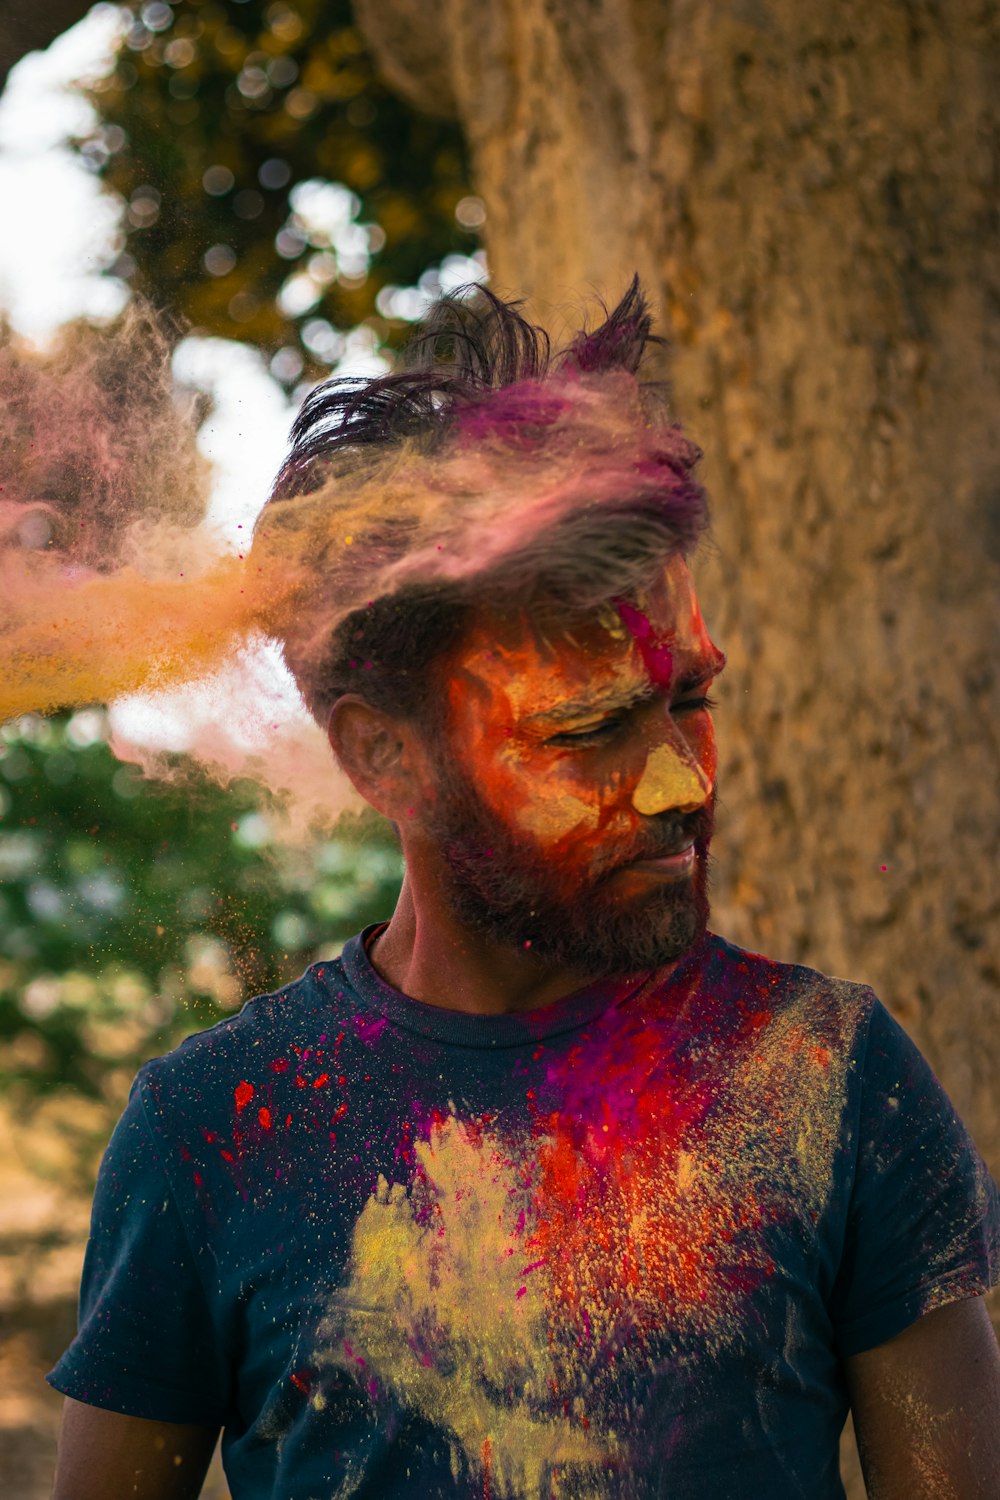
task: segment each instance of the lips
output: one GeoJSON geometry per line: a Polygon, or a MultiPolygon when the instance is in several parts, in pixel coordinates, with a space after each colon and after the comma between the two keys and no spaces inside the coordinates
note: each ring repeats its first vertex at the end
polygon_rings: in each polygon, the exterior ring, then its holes
{"type": "Polygon", "coordinates": [[[710,803],[683,819],[648,820],[650,825],[643,829],[647,842],[623,859],[618,859],[606,869],[605,874],[611,877],[620,871],[647,866],[670,870],[672,861],[675,871],[687,868],[688,860],[680,857],[691,851],[690,864],[696,860],[699,850],[704,853],[710,844],[714,828],[714,795],[710,803]]]}
{"type": "Polygon", "coordinates": [[[660,847],[655,851],[645,852],[628,861],[629,865],[641,863],[657,863],[667,860],[672,860],[689,852],[693,852],[695,842],[692,836],[667,848],[660,847]]]}
{"type": "Polygon", "coordinates": [[[698,858],[696,843],[690,836],[683,842],[675,842],[666,849],[661,845],[656,848],[655,852],[647,851],[638,856],[618,863],[610,873],[611,878],[626,874],[666,877],[689,876],[694,869],[698,858]]]}
{"type": "Polygon", "coordinates": [[[672,859],[699,845],[706,846],[711,834],[711,829],[689,824],[686,829],[677,831],[670,840],[663,839],[632,852],[627,859],[618,862],[618,867],[622,868],[631,867],[636,864],[654,863],[672,859]]]}
{"type": "Polygon", "coordinates": [[[674,877],[688,875],[695,865],[696,857],[695,845],[691,843],[681,850],[670,855],[660,856],[655,859],[645,859],[634,862],[625,868],[632,872],[661,877],[674,877]]]}

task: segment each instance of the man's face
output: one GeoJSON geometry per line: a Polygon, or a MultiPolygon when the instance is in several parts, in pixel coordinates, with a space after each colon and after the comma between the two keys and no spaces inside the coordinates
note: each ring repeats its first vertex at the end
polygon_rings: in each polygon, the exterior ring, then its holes
{"type": "Polygon", "coordinates": [[[494,940],[593,975],[633,973],[674,961],[702,935],[708,917],[707,872],[717,758],[707,691],[725,662],[702,622],[689,572],[678,557],[643,598],[615,603],[569,629],[541,633],[526,620],[483,616],[448,666],[448,721],[433,752],[437,776],[436,799],[426,826],[443,854],[451,904],[466,924],[494,940]]]}

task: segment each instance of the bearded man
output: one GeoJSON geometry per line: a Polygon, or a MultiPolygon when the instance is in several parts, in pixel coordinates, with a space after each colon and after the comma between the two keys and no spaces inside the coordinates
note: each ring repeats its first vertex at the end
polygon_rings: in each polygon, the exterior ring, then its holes
{"type": "Polygon", "coordinates": [[[970,1499],[1000,1494],[1000,1358],[981,1296],[998,1276],[999,1195],[928,1066],[867,988],[739,950],[706,930],[717,756],[710,691],[725,662],[701,615],[687,561],[707,520],[694,447],[666,417],[662,392],[636,378],[650,324],[635,284],[607,320],[557,358],[515,307],[485,293],[440,307],[402,372],[367,383],[336,381],[311,394],[293,431],[293,448],[256,532],[255,557],[287,559],[297,602],[277,626],[291,670],[354,787],[398,829],[407,872],[395,913],[292,984],[142,1069],[102,1167],[84,1276],[79,1334],[49,1379],[68,1397],[55,1500],[174,1500],[197,1495],[219,1429],[232,1500],[433,1497],[834,1500],[842,1496],[837,1439],[852,1408],[871,1495],[970,1499]]]}

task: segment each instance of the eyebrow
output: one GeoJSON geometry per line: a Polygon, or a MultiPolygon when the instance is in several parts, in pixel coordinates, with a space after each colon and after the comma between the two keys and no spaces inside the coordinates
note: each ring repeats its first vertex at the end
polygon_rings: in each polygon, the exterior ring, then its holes
{"type": "MultiPolygon", "coordinates": [[[[578,720],[594,719],[614,712],[627,712],[661,695],[651,683],[638,690],[611,692],[599,697],[591,696],[562,701],[545,710],[526,716],[522,722],[526,724],[544,723],[549,724],[560,724],[578,720]]],[[[686,691],[696,688],[719,676],[726,666],[726,655],[716,648],[710,656],[697,659],[675,684],[676,689],[686,691]]]]}
{"type": "Polygon", "coordinates": [[[637,691],[610,693],[600,697],[589,697],[562,701],[545,710],[527,716],[523,722],[527,724],[546,723],[558,724],[579,719],[594,718],[613,712],[624,712],[652,699],[655,691],[651,685],[637,691]]]}

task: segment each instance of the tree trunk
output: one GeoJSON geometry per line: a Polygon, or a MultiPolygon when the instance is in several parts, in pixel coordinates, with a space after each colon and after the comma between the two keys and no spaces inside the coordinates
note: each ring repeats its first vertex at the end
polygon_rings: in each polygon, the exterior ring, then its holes
{"type": "Polygon", "coordinates": [[[716,926],[739,943],[872,983],[926,1051],[994,1166],[1000,1165],[1000,1125],[996,1106],[998,967],[998,582],[1000,578],[1000,279],[996,81],[1000,73],[1000,18],[977,0],[848,0],[836,7],[792,0],[589,0],[357,0],[358,18],[390,81],[423,108],[457,113],[471,148],[478,189],[485,201],[493,286],[528,294],[533,311],[558,332],[571,326],[592,290],[615,299],[638,268],[673,342],[672,378],[679,415],[706,450],[705,473],[714,501],[716,547],[700,561],[701,589],[715,633],[731,658],[718,716],[726,770],[717,839],[716,926]]]}

